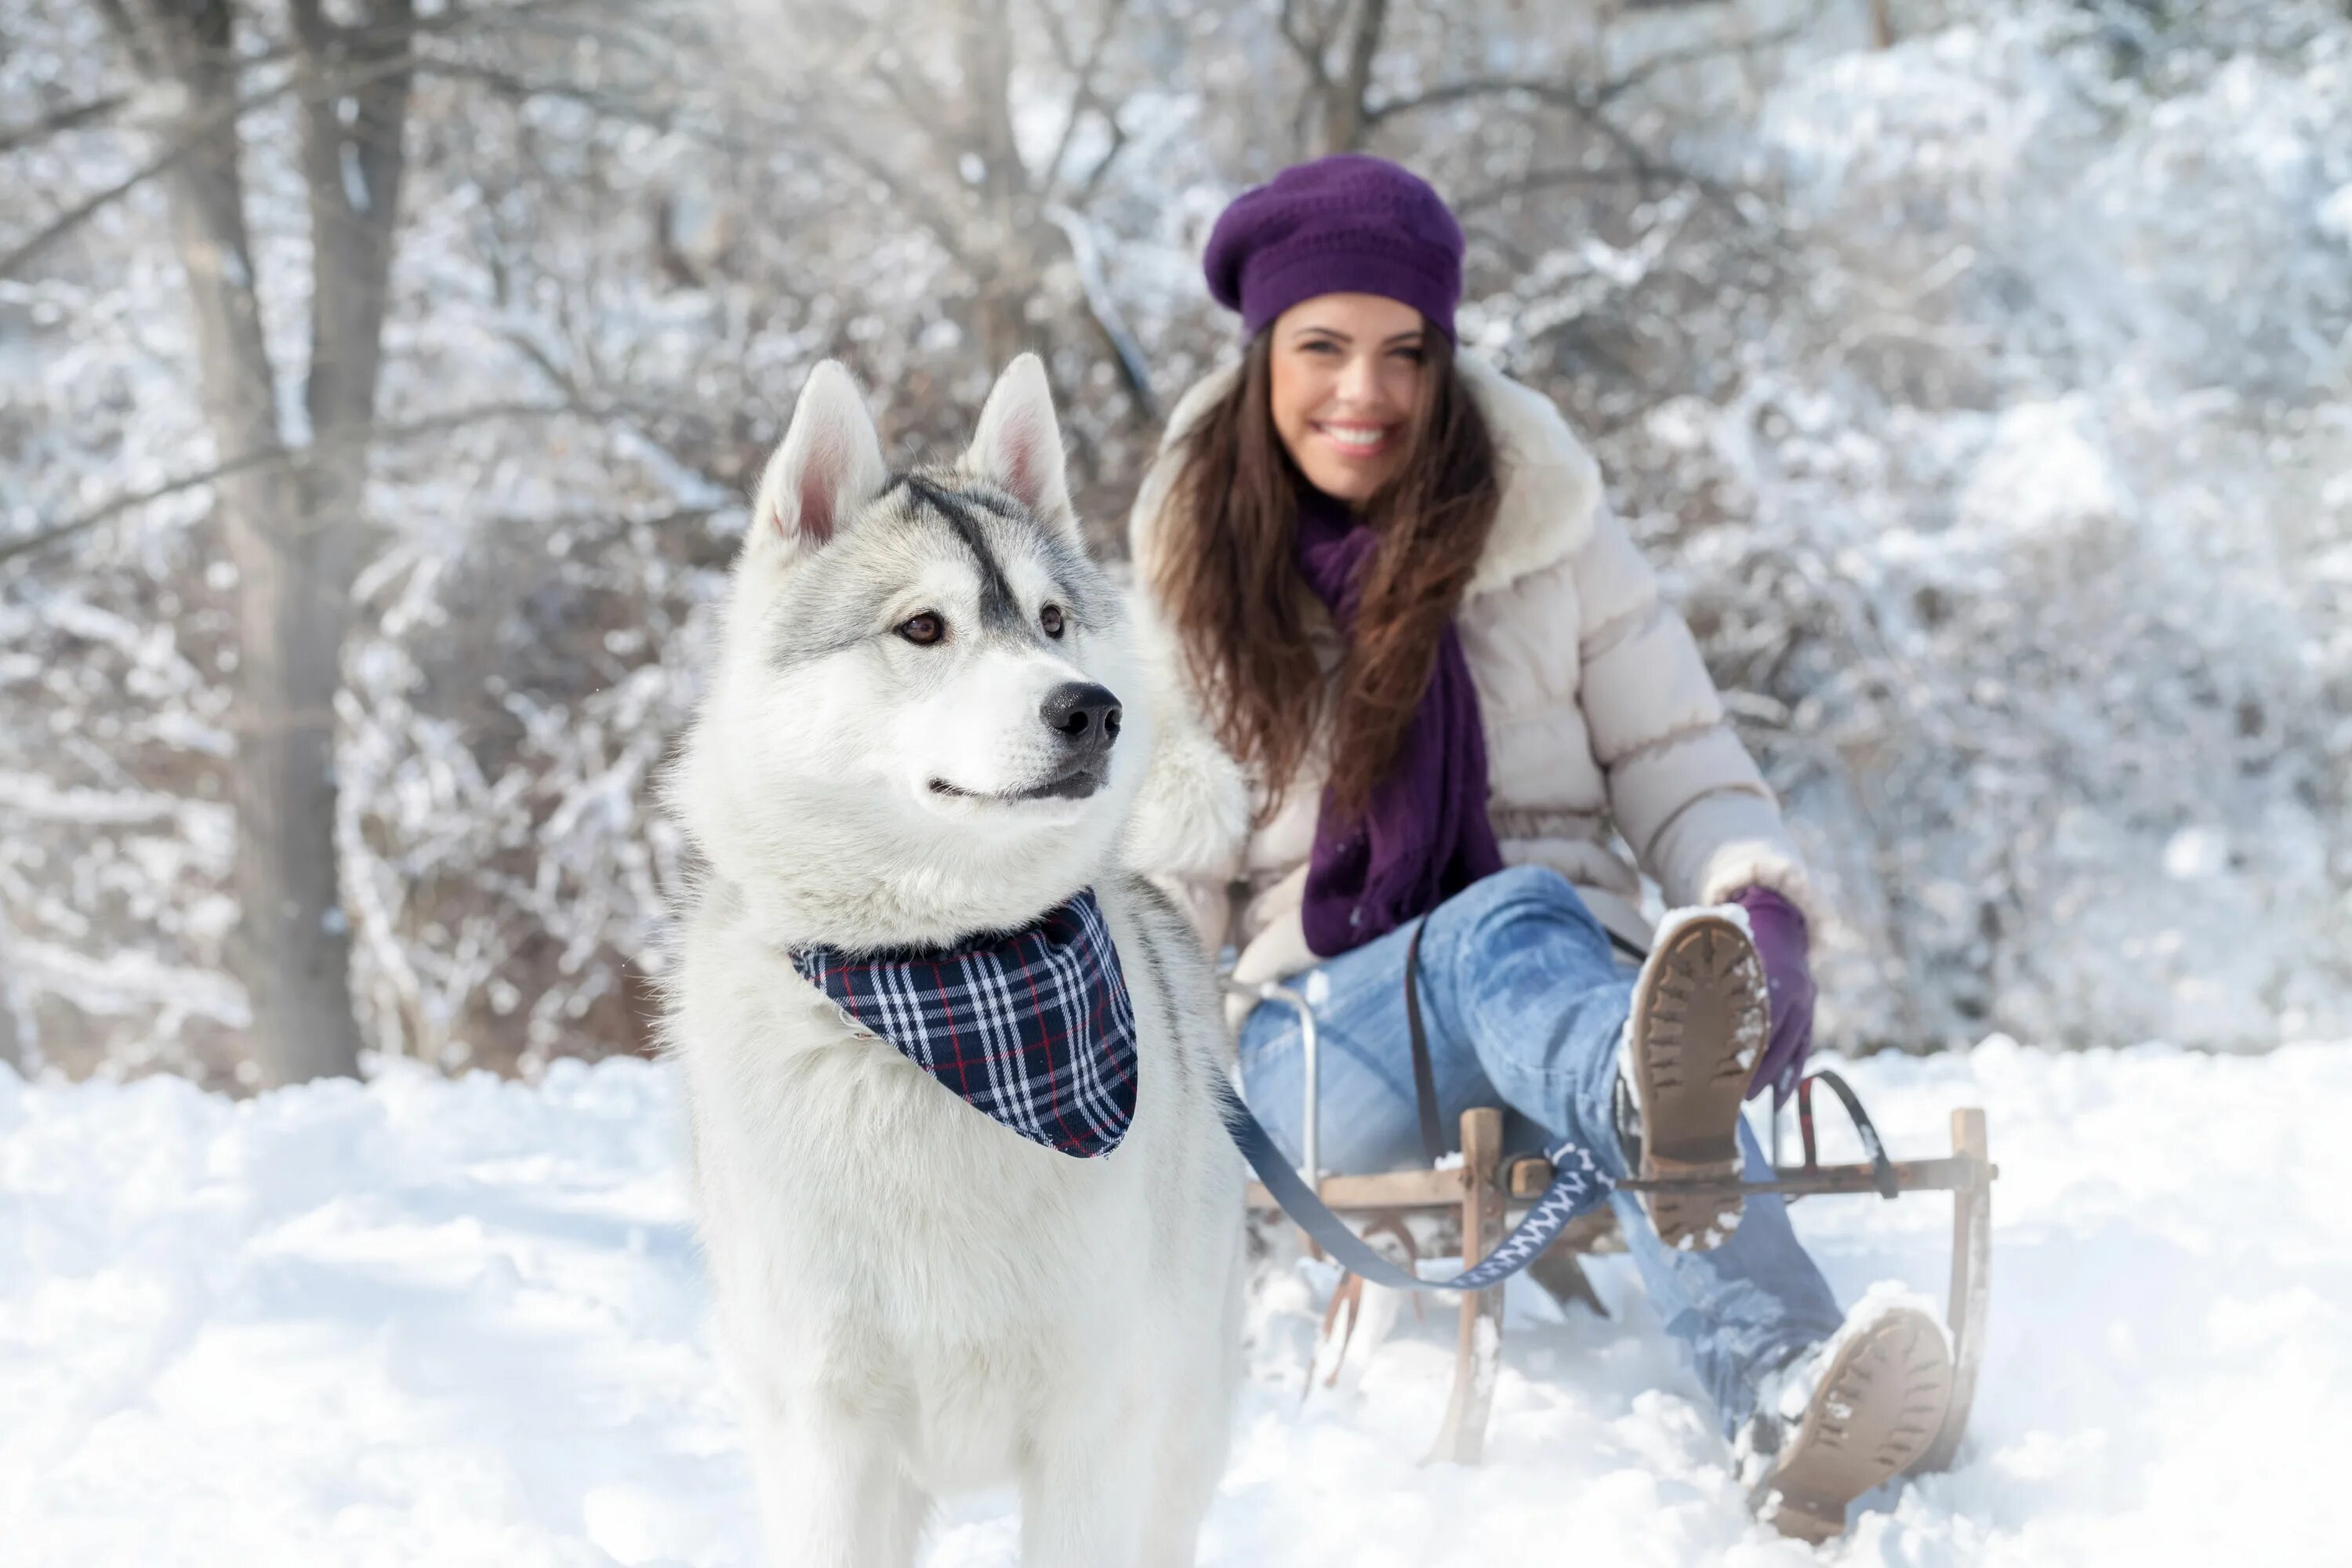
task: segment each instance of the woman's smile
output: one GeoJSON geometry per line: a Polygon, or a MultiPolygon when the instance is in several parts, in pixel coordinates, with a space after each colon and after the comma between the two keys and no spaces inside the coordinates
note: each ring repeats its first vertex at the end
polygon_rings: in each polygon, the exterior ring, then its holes
{"type": "Polygon", "coordinates": [[[1378,423],[1331,420],[1314,422],[1311,427],[1346,460],[1360,461],[1385,456],[1396,447],[1403,428],[1402,422],[1378,423]]]}

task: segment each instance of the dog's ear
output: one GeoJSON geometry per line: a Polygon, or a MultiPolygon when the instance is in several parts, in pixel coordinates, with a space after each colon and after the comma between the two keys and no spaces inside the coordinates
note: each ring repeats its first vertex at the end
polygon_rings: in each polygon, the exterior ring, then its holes
{"type": "Polygon", "coordinates": [[[785,436],[767,465],[760,483],[747,549],[764,549],[780,542],[797,550],[823,547],[856,511],[881,491],[889,479],[874,423],[854,382],[839,363],[827,359],[814,367],[802,391],[785,436]]]}
{"type": "Polygon", "coordinates": [[[1076,522],[1066,485],[1064,452],[1045,367],[1034,353],[1024,353],[1013,360],[998,379],[983,408],[974,439],[963,460],[964,468],[1006,490],[1042,520],[1075,530],[1076,522]]]}

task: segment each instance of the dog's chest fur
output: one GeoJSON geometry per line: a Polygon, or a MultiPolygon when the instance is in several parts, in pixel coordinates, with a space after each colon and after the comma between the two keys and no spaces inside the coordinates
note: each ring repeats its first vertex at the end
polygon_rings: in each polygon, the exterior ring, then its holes
{"type": "MultiPolygon", "coordinates": [[[[935,1487],[988,1484],[1011,1473],[1024,1432],[1051,1404],[1147,1354],[1156,1327],[1173,1312],[1223,1318],[1241,1179],[1213,1099],[1217,1049],[1208,1037],[1186,1037],[1158,954],[1186,932],[1145,930],[1161,913],[1118,888],[1101,889],[1137,1012],[1139,1082],[1136,1120],[1111,1155],[1082,1160],[1033,1144],[987,1119],[881,1040],[858,1031],[721,897],[709,899],[688,926],[674,1024],[688,1078],[702,1226],[726,1325],[742,1363],[774,1379],[766,1397],[839,1400],[869,1409],[902,1430],[909,1459],[935,1487]]],[[[1120,1392],[1114,1384],[1102,1418],[1114,1421],[1120,1392]]]]}

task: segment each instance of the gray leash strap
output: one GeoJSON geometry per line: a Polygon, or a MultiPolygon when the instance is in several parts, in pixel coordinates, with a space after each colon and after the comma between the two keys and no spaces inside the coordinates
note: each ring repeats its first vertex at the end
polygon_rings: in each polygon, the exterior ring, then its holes
{"type": "Polygon", "coordinates": [[[1449,1280],[1425,1280],[1405,1271],[1368,1246],[1317,1195],[1237,1096],[1228,1096],[1225,1115],[1229,1131],[1265,1186],[1288,1216],[1319,1244],[1342,1268],[1377,1285],[1402,1290],[1476,1291],[1495,1286],[1536,1261],[1570,1222],[1605,1201],[1615,1184],[1581,1146],[1564,1142],[1549,1153],[1556,1178],[1522,1220],[1487,1257],[1449,1280]]]}

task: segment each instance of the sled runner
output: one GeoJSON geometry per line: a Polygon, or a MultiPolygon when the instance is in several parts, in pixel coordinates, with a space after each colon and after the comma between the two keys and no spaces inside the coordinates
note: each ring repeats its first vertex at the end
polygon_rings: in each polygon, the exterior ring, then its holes
{"type": "MultiPolygon", "coordinates": [[[[1951,1112],[1950,1154],[1906,1162],[1889,1158],[1853,1090],[1832,1071],[1805,1078],[1796,1096],[1803,1163],[1780,1164],[1777,1121],[1773,1135],[1774,1175],[1765,1182],[1624,1180],[1615,1190],[1711,1196],[1735,1192],[1784,1195],[1874,1194],[1885,1200],[1920,1191],[1953,1194],[1954,1230],[1948,1315],[1954,1374],[1952,1395],[1942,1428],[1912,1470],[1948,1468],[1964,1435],[1983,1352],[1990,1242],[1990,1193],[1999,1169],[1990,1162],[1985,1112],[1969,1107],[1951,1112]],[[1870,1159],[1858,1164],[1820,1164],[1812,1115],[1812,1089],[1826,1082],[1852,1116],[1870,1159]]],[[[1252,1159],[1268,1177],[1248,1187],[1252,1209],[1291,1213],[1313,1243],[1320,1208],[1357,1220],[1356,1228],[1403,1233],[1406,1214],[1436,1214],[1458,1220],[1465,1281],[1481,1284],[1492,1270],[1476,1268],[1504,1246],[1507,1213],[1554,1201],[1565,1176],[1546,1154],[1505,1154],[1501,1110],[1475,1107],[1461,1114],[1459,1163],[1370,1174],[1322,1174],[1319,1169],[1318,1053],[1315,1019],[1304,999],[1286,986],[1271,985],[1261,995],[1297,1011],[1302,1028],[1304,1159],[1297,1178],[1267,1167],[1263,1142],[1252,1159]]],[[[1501,1344],[1503,1286],[1498,1282],[1462,1290],[1455,1372],[1447,1413],[1425,1462],[1479,1462],[1501,1344]]],[[[1605,1205],[1582,1208],[1521,1265],[1562,1304],[1578,1300],[1604,1311],[1577,1260],[1581,1255],[1623,1250],[1613,1211],[1605,1205]]],[[[1353,1327],[1363,1281],[1352,1271],[1342,1282],[1325,1319],[1325,1332],[1344,1341],[1353,1327]]],[[[1533,1221],[1523,1221],[1509,1241],[1523,1246],[1533,1221]]]]}

